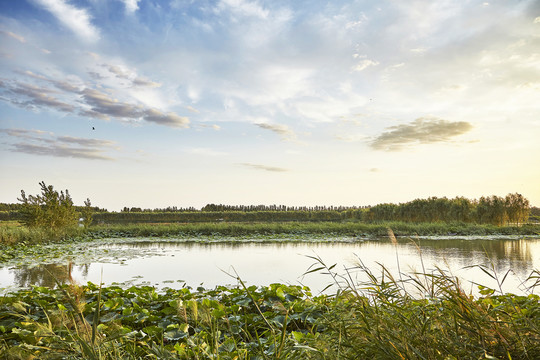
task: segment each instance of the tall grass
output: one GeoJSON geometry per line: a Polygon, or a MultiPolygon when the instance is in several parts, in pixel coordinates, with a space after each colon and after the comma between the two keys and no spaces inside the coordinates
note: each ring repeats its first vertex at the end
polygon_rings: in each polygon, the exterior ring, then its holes
{"type": "MultiPolygon", "coordinates": [[[[480,297],[476,298],[464,290],[458,279],[439,268],[430,273],[400,274],[397,277],[381,264],[378,273],[367,267],[359,260],[357,266],[340,275],[330,266],[324,265],[324,269],[338,285],[339,290],[320,323],[326,326],[320,337],[310,345],[321,350],[327,359],[510,359],[540,359],[540,297],[533,292],[538,282],[538,271],[533,271],[527,280],[531,284],[527,297],[502,293],[502,285],[508,273],[501,277],[490,267],[482,266],[483,270],[499,282],[499,290],[480,286],[480,297]],[[365,281],[355,282],[351,274],[356,270],[364,274],[365,281]]],[[[324,264],[320,258],[315,258],[318,265],[324,264]]]]}
{"type": "Polygon", "coordinates": [[[214,235],[239,236],[257,234],[269,235],[276,234],[315,234],[342,235],[354,237],[373,236],[386,236],[388,227],[392,228],[396,236],[433,235],[483,235],[540,234],[540,226],[504,227],[498,227],[491,225],[478,225],[463,223],[418,223],[418,224],[398,222],[367,223],[361,222],[285,222],[237,223],[218,222],[218,223],[156,224],[96,225],[90,228],[89,233],[95,236],[141,236],[214,235]]]}
{"type": "Polygon", "coordinates": [[[81,228],[73,227],[62,229],[54,229],[20,226],[0,226],[0,245],[6,245],[23,244],[28,245],[62,241],[68,239],[83,235],[85,231],[81,228]]]}
{"type": "Polygon", "coordinates": [[[51,242],[73,238],[128,237],[163,237],[186,236],[234,236],[267,235],[331,235],[348,236],[354,238],[386,236],[388,228],[392,228],[396,236],[463,235],[540,235],[540,225],[529,225],[517,227],[499,227],[491,225],[478,225],[466,223],[418,223],[390,222],[370,223],[351,221],[344,222],[281,222],[235,223],[224,222],[210,223],[204,223],[136,224],[107,224],[95,225],[88,228],[79,228],[75,227],[55,230],[40,228],[29,228],[22,226],[0,226],[0,244],[13,244],[22,242],[29,244],[51,242]]]}

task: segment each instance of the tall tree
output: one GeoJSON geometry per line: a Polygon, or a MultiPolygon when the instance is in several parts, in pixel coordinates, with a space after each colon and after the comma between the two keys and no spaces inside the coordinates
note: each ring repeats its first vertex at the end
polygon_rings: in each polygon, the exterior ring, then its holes
{"type": "Polygon", "coordinates": [[[508,194],[505,198],[505,202],[506,210],[508,217],[508,221],[518,225],[527,221],[530,213],[530,205],[529,200],[524,197],[518,193],[508,194]]]}
{"type": "Polygon", "coordinates": [[[88,197],[84,203],[85,207],[81,210],[81,215],[83,219],[83,224],[85,228],[88,228],[91,224],[93,220],[93,216],[94,210],[91,205],[91,201],[88,197]]]}

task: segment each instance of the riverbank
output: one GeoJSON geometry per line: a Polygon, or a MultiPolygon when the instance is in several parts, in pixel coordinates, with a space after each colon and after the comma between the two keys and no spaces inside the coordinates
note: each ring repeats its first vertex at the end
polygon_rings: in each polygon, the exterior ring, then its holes
{"type": "MultiPolygon", "coordinates": [[[[165,289],[161,291],[149,286],[123,288],[116,286],[100,287],[90,283],[83,286],[65,285],[58,289],[38,287],[9,294],[0,299],[0,357],[7,359],[41,358],[130,359],[150,358],[169,359],[328,359],[346,358],[423,359],[536,359],[540,357],[540,297],[533,294],[522,296],[498,293],[494,289],[481,288],[481,296],[474,298],[466,294],[457,280],[441,272],[406,277],[403,281],[413,284],[420,296],[405,291],[404,282],[381,268],[381,274],[365,268],[359,268],[371,277],[368,283],[347,286],[334,295],[313,297],[308,288],[275,284],[265,287],[246,286],[239,278],[237,287],[165,289]]],[[[333,273],[322,261],[318,271],[333,273]]]]}
{"type": "Polygon", "coordinates": [[[264,235],[309,235],[347,236],[360,239],[365,238],[386,236],[390,227],[396,236],[456,236],[479,235],[540,235],[540,224],[534,224],[515,226],[498,226],[483,224],[459,223],[441,223],[380,222],[374,223],[348,221],[346,222],[288,222],[230,223],[226,222],[208,223],[133,224],[96,225],[88,228],[72,228],[54,232],[47,229],[21,227],[16,223],[0,226],[0,244],[6,245],[23,243],[28,244],[64,241],[83,241],[87,239],[118,237],[160,237],[235,236],[264,235]]]}
{"type": "Polygon", "coordinates": [[[399,222],[381,222],[371,223],[350,221],[352,222],[271,222],[249,223],[229,223],[225,222],[211,223],[155,224],[102,225],[90,228],[89,233],[93,236],[105,236],[109,237],[117,235],[124,237],[129,236],[137,237],[144,236],[173,236],[222,235],[227,236],[289,234],[320,234],[359,237],[375,237],[386,236],[390,227],[396,236],[413,236],[450,235],[540,235],[540,225],[506,226],[501,227],[487,224],[455,223],[421,223],[399,222]]]}

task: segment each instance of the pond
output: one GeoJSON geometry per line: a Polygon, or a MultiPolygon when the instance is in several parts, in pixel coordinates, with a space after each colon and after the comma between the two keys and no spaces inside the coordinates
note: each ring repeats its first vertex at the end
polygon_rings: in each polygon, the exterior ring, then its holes
{"type": "Polygon", "coordinates": [[[305,274],[319,258],[328,266],[336,265],[332,270],[357,283],[365,280],[365,273],[359,270],[358,264],[362,263],[376,275],[381,275],[381,265],[385,266],[395,278],[399,278],[400,272],[410,274],[414,272],[431,273],[438,268],[460,278],[464,289],[474,293],[477,289],[476,283],[498,289],[497,281],[480,268],[472,265],[486,265],[490,274],[497,274],[500,281],[510,269],[502,287],[504,292],[527,293],[523,282],[535,269],[540,270],[540,237],[470,237],[398,239],[397,246],[387,239],[354,239],[343,237],[305,237],[303,238],[264,238],[152,239],[148,238],[106,239],[84,243],[40,246],[11,262],[0,264],[0,292],[37,285],[42,286],[54,286],[57,281],[83,284],[89,281],[97,284],[146,285],[177,288],[185,286],[211,288],[220,285],[238,285],[237,275],[248,285],[267,285],[275,282],[309,286],[315,295],[331,284],[335,284],[325,291],[333,293],[338,289],[331,276],[322,274],[323,270],[305,274]]]}

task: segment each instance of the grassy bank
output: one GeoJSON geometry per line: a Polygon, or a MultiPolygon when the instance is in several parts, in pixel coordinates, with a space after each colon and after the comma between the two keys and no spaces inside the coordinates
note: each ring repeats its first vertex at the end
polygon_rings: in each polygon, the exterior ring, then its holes
{"type": "Polygon", "coordinates": [[[280,234],[318,234],[339,235],[355,237],[374,236],[386,236],[388,227],[392,229],[397,236],[434,235],[531,235],[540,234],[540,225],[510,226],[501,227],[490,225],[482,225],[463,223],[416,223],[394,222],[367,223],[363,222],[288,222],[234,223],[221,222],[217,223],[153,224],[110,225],[92,226],[88,232],[94,236],[187,236],[210,235],[241,236],[255,234],[265,235],[280,234]]]}
{"type": "Polygon", "coordinates": [[[19,225],[12,224],[9,226],[0,226],[0,245],[10,245],[23,244],[27,245],[66,241],[67,240],[77,238],[81,238],[88,235],[88,233],[85,229],[76,227],[59,230],[55,230],[39,228],[31,228],[19,225]]]}
{"type": "Polygon", "coordinates": [[[370,223],[349,221],[351,222],[281,222],[237,223],[219,222],[215,223],[133,224],[95,225],[87,229],[81,228],[72,228],[58,231],[20,226],[16,223],[0,226],[0,244],[12,244],[21,243],[30,244],[60,241],[70,239],[77,239],[111,237],[146,237],[225,236],[274,235],[327,235],[332,236],[369,237],[386,236],[388,227],[392,229],[397,236],[468,235],[540,235],[540,225],[507,226],[501,227],[492,225],[463,223],[426,223],[390,222],[370,223]]]}
{"type": "MultiPolygon", "coordinates": [[[[340,279],[341,289],[333,296],[312,296],[307,288],[277,284],[266,287],[247,287],[240,281],[236,288],[217,287],[211,290],[182,288],[178,290],[167,289],[158,293],[153,287],[133,287],[126,289],[114,286],[100,288],[92,283],[82,286],[66,285],[58,289],[37,287],[7,295],[0,299],[0,357],[8,359],[252,359],[540,359],[540,298],[536,295],[520,296],[499,293],[495,290],[483,288],[480,297],[474,298],[465,293],[457,280],[443,273],[416,275],[399,280],[383,268],[377,274],[359,265],[369,280],[360,284],[352,284],[346,275],[333,274],[332,268],[318,262],[314,268],[340,279]]],[[[528,280],[533,283],[539,280],[536,272],[528,280]]]]}

